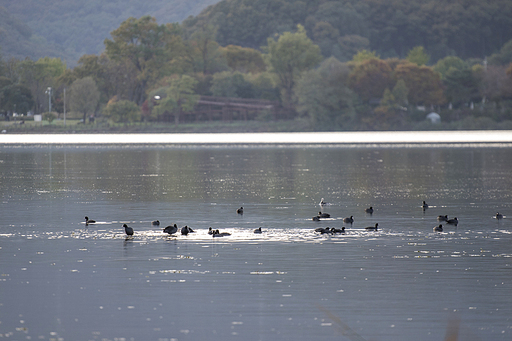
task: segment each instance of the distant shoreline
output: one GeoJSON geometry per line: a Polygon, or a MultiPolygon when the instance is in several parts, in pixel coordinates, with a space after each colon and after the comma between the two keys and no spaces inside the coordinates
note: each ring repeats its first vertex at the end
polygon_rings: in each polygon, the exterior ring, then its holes
{"type": "Polygon", "coordinates": [[[123,134],[118,133],[114,134],[0,134],[0,146],[55,145],[208,145],[341,145],[404,145],[408,144],[417,145],[460,145],[476,144],[512,146],[512,131],[504,131],[472,130],[470,131],[408,131],[352,132],[310,132],[290,133],[286,132],[272,133],[161,133],[151,134],[145,133],[123,134]]]}

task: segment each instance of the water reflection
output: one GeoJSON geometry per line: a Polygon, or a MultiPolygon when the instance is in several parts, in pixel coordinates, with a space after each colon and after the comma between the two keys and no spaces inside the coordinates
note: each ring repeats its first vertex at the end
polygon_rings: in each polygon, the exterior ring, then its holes
{"type": "Polygon", "coordinates": [[[20,339],[111,339],[160,340],[167,339],[278,340],[303,339],[332,340],[341,338],[334,315],[365,340],[439,340],[444,337],[449,316],[454,312],[465,329],[460,331],[460,339],[509,340],[512,308],[510,278],[512,230],[510,225],[512,150],[508,148],[306,148],[302,147],[212,148],[124,147],[78,148],[53,146],[46,148],[1,148],[0,167],[2,178],[2,223],[0,231],[0,288],[13,295],[0,295],[2,336],[20,339]],[[457,226],[447,225],[441,234],[432,231],[440,214],[460,218],[457,226]],[[176,223],[178,227],[188,225],[196,231],[185,236],[163,234],[163,227],[176,223]],[[345,234],[319,234],[315,228],[339,228],[346,226],[345,234]],[[210,226],[231,235],[214,239],[208,232],[210,226]],[[128,239],[122,226],[126,223],[134,229],[134,236],[128,239]],[[310,219],[320,211],[330,214],[330,218],[310,219]],[[379,231],[365,231],[365,227],[379,223],[379,231]],[[85,226],[85,215],[97,221],[94,225],[85,226]],[[353,224],[344,223],[344,217],[354,216],[353,224]],[[422,210],[422,200],[428,201],[429,209],[422,210]],[[156,219],[162,223],[157,227],[150,224],[156,219]],[[504,214],[503,220],[495,217],[498,211],[504,214]],[[319,207],[322,197],[329,205],[319,207]],[[235,213],[243,205],[244,215],[235,213]],[[374,213],[364,213],[372,205],[374,213]],[[262,234],[253,233],[260,226],[262,234]]]}

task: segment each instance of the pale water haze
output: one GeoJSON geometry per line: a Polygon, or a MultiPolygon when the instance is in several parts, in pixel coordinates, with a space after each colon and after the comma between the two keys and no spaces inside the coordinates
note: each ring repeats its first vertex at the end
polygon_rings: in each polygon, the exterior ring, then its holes
{"type": "Polygon", "coordinates": [[[0,149],[0,163],[2,196],[0,226],[0,337],[13,340],[238,340],[443,340],[453,330],[460,340],[511,340],[512,332],[512,150],[505,140],[500,144],[396,145],[278,145],[164,145],[35,145],[4,144],[0,149]],[[186,236],[163,234],[162,228],[175,223],[196,230],[186,236]],[[434,232],[439,214],[460,220],[457,226],[443,223],[443,232],[434,232]],[[346,234],[319,234],[315,228],[346,227],[346,234]],[[209,226],[232,235],[215,238],[208,234],[209,226]],[[134,228],[134,237],[126,237],[122,224],[134,228]],[[331,218],[312,220],[319,212],[329,213],[331,218]],[[343,223],[343,218],[353,216],[353,224],[343,223]],[[379,223],[377,232],[364,229],[379,223]],[[85,216],[97,222],[86,226],[85,216]],[[375,213],[364,213],[371,205],[375,213]],[[261,235],[252,231],[261,226],[261,235]],[[243,216],[235,211],[243,206],[243,216]],[[430,206],[422,210],[423,200],[430,206]],[[497,211],[504,216],[496,220],[497,211]],[[327,204],[319,206],[322,197],[327,204]]]}

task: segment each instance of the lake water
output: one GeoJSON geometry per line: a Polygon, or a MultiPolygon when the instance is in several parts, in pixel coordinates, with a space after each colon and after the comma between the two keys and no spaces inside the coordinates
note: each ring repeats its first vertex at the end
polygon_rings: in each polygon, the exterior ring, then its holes
{"type": "Polygon", "coordinates": [[[191,145],[158,145],[67,146],[63,145],[32,146],[4,145],[0,150],[2,200],[0,226],[0,338],[15,340],[445,340],[454,332],[460,340],[511,340],[512,336],[512,150],[509,145],[408,146],[311,146],[191,145]],[[187,235],[166,236],[161,228],[173,224],[190,226],[197,232],[187,235]],[[434,233],[438,214],[459,218],[458,226],[446,225],[443,233],[434,233]],[[316,227],[346,227],[346,234],[326,235],[315,232],[316,227]],[[210,226],[232,235],[215,239],[206,232],[210,226]],[[133,238],[127,238],[122,227],[125,222],[135,230],[133,238]],[[330,213],[331,218],[312,221],[319,211],[330,213]],[[379,224],[378,232],[366,232],[364,227],[379,224]],[[85,227],[85,215],[98,222],[85,227]],[[343,223],[343,217],[354,216],[354,224],[343,223]],[[375,209],[371,216],[363,211],[370,205],[375,209]],[[431,206],[427,210],[420,208],[423,199],[431,206]],[[499,210],[505,217],[499,220],[494,217],[499,210]],[[160,227],[150,225],[157,218],[161,223],[160,227]],[[330,204],[320,208],[322,198],[330,204]],[[244,215],[235,213],[243,205],[244,215]],[[263,234],[252,232],[262,226],[263,234]]]}

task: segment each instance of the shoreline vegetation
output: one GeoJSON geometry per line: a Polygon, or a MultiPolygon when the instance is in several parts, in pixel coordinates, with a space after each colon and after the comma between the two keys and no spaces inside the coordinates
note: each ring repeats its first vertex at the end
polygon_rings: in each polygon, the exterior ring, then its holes
{"type": "Polygon", "coordinates": [[[15,121],[0,121],[0,133],[5,134],[94,134],[156,133],[262,133],[285,132],[333,132],[410,131],[458,131],[465,130],[469,131],[480,130],[512,130],[512,121],[500,122],[470,117],[460,121],[434,124],[427,120],[413,124],[409,127],[400,129],[335,129],[329,126],[320,129],[308,120],[303,118],[262,121],[258,120],[208,121],[175,124],[170,122],[134,122],[125,124],[121,123],[103,122],[99,119],[94,123],[84,124],[81,120],[73,119],[61,120],[35,122],[30,119],[26,120],[22,118],[15,121]]]}
{"type": "Polygon", "coordinates": [[[451,7],[439,0],[429,0],[420,7],[421,2],[400,0],[392,4],[378,4],[372,0],[309,1],[286,0],[269,7],[267,1],[223,0],[181,23],[158,23],[154,16],[129,17],[103,41],[104,49],[100,54],[83,54],[72,69],[62,58],[48,56],[35,60],[28,58],[4,58],[5,47],[0,45],[0,117],[7,121],[0,128],[7,133],[89,133],[144,132],[148,133],[203,132],[413,131],[448,130],[512,130],[512,21],[503,20],[512,12],[512,3],[501,0],[499,7],[482,3],[451,7]],[[477,24],[472,32],[460,25],[460,17],[477,24]],[[493,15],[498,8],[504,18],[493,15]],[[399,18],[389,14],[402,13],[399,18]]]}

